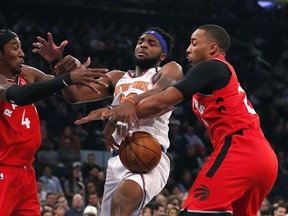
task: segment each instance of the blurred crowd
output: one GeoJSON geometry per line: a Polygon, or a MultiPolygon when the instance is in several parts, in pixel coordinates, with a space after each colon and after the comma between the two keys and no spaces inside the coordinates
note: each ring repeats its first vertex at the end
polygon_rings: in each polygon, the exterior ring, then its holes
{"type": "MultiPolygon", "coordinates": [[[[91,67],[103,67],[123,70],[134,69],[132,56],[135,43],[140,33],[150,26],[158,26],[163,28],[175,37],[175,48],[171,60],[176,60],[187,71],[185,51],[189,42],[191,32],[199,25],[209,23],[219,24],[226,28],[231,36],[232,46],[226,58],[234,65],[240,81],[261,119],[261,124],[265,134],[276,152],[279,162],[279,171],[277,180],[273,189],[259,210],[259,215],[284,216],[288,208],[288,75],[288,36],[284,29],[288,27],[286,5],[280,5],[269,10],[259,7],[256,1],[234,1],[206,0],[159,1],[145,0],[97,1],[81,0],[64,4],[49,2],[41,3],[50,13],[28,10],[30,2],[24,0],[25,10],[20,6],[9,11],[9,5],[0,10],[0,28],[9,28],[16,32],[19,36],[26,55],[25,62],[49,74],[49,64],[36,54],[32,54],[32,45],[38,35],[46,38],[46,32],[51,32],[57,45],[66,38],[69,42],[64,54],[71,54],[83,62],[90,56],[92,60],[91,67]],[[175,6],[179,7],[179,14],[175,14],[175,6]]],[[[41,121],[42,145],[37,154],[34,165],[37,173],[37,185],[42,208],[42,216],[100,215],[101,201],[105,179],[105,168],[96,163],[95,154],[88,154],[87,158],[81,158],[81,150],[94,150],[107,151],[102,132],[105,122],[97,121],[78,126],[74,125],[75,120],[87,115],[91,110],[110,104],[110,99],[84,104],[70,105],[59,95],[36,103],[41,121]]],[[[142,211],[142,215],[165,215],[169,216],[176,215],[198,172],[209,155],[212,147],[207,133],[195,117],[187,118],[187,113],[191,113],[191,101],[174,110],[171,118],[169,135],[171,144],[168,151],[172,164],[169,180],[163,191],[148,205],[142,211]]]]}

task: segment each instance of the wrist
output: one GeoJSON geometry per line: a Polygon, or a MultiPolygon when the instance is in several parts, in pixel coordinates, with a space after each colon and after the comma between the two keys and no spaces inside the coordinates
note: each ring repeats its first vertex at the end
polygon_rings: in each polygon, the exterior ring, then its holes
{"type": "Polygon", "coordinates": [[[128,97],[124,100],[127,101],[128,101],[132,104],[136,106],[138,103],[136,100],[130,97],[128,97]]]}
{"type": "Polygon", "coordinates": [[[108,121],[111,125],[112,123],[112,126],[116,127],[117,125],[117,124],[112,118],[112,117],[111,115],[108,119],[108,121]]]}
{"type": "Polygon", "coordinates": [[[67,74],[64,74],[58,77],[61,78],[63,83],[66,87],[72,84],[71,74],[69,73],[65,73],[67,74]]]}
{"type": "Polygon", "coordinates": [[[57,64],[61,59],[62,58],[57,58],[49,62],[50,65],[53,66],[57,64]]]}

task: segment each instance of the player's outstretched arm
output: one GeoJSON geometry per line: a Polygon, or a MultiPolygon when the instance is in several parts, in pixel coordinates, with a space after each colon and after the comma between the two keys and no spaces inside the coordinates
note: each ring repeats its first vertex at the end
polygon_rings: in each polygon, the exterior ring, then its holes
{"type": "Polygon", "coordinates": [[[155,115],[159,113],[163,113],[163,109],[165,111],[170,109],[170,107],[175,105],[179,103],[183,100],[183,95],[177,88],[173,87],[170,87],[165,90],[164,91],[157,94],[149,97],[143,100],[136,106],[136,110],[138,118],[147,118],[151,116],[155,115]]]}
{"type": "Polygon", "coordinates": [[[96,110],[91,111],[87,116],[83,117],[80,119],[75,121],[74,123],[77,125],[83,124],[91,121],[100,120],[104,120],[106,119],[102,117],[105,116],[111,116],[113,114],[112,110],[106,107],[103,107],[105,108],[101,108],[96,110]]]}

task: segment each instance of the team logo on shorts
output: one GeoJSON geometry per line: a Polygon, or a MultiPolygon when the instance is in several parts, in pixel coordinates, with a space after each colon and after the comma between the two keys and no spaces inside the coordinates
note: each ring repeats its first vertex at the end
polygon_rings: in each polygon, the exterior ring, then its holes
{"type": "Polygon", "coordinates": [[[0,180],[3,180],[4,178],[4,173],[0,173],[0,180]]]}
{"type": "Polygon", "coordinates": [[[198,199],[200,201],[206,200],[209,196],[210,195],[210,191],[208,187],[205,185],[201,184],[200,187],[196,188],[194,192],[194,198],[198,199]]]}

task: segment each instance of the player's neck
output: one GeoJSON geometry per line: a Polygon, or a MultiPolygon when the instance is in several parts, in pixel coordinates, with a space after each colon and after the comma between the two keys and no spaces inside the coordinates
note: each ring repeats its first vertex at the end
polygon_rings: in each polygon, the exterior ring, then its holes
{"type": "Polygon", "coordinates": [[[17,74],[13,73],[12,73],[9,71],[0,71],[0,74],[7,78],[8,79],[16,81],[17,77],[17,74]]]}
{"type": "Polygon", "coordinates": [[[137,68],[133,71],[132,71],[134,76],[136,77],[140,76],[148,70],[146,69],[142,69],[138,67],[135,67],[137,68]]]}

